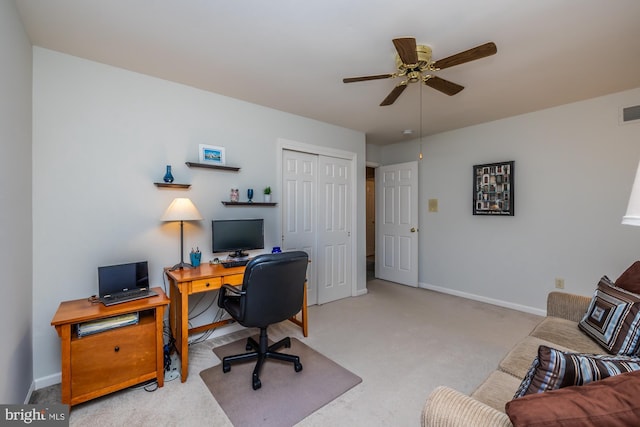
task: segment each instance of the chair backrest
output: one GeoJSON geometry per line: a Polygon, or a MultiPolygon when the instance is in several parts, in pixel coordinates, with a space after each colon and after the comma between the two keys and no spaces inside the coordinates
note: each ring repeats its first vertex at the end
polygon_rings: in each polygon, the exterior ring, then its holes
{"type": "Polygon", "coordinates": [[[246,326],[262,327],[285,320],[296,314],[301,310],[308,263],[308,256],[306,252],[299,251],[270,254],[258,255],[248,263],[245,270],[242,289],[245,293],[241,300],[241,310],[244,314],[242,324],[246,326]]]}

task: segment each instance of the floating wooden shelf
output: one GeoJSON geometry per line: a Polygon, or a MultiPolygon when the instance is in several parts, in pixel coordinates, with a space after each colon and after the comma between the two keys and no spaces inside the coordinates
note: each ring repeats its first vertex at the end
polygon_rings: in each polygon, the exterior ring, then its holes
{"type": "Polygon", "coordinates": [[[238,202],[222,201],[222,204],[226,206],[259,206],[266,207],[271,206],[275,206],[278,204],[275,202],[238,202]]]}
{"type": "Polygon", "coordinates": [[[241,167],[236,167],[221,165],[217,165],[207,164],[192,162],[185,162],[185,164],[189,167],[194,167],[205,168],[222,170],[233,171],[239,171],[241,167]]]}
{"type": "Polygon", "coordinates": [[[164,182],[155,182],[157,183],[153,183],[158,187],[167,188],[175,188],[186,189],[190,188],[190,184],[167,183],[164,182]]]}

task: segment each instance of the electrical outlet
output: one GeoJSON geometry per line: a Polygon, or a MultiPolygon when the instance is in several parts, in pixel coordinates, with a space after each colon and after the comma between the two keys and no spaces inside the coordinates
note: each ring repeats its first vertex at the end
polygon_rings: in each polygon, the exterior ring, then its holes
{"type": "Polygon", "coordinates": [[[560,289],[564,289],[564,279],[560,278],[556,278],[555,281],[555,288],[560,289]]]}

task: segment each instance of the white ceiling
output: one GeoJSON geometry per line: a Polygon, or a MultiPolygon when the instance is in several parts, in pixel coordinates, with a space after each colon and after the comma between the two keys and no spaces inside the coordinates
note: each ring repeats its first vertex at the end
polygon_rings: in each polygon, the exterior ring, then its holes
{"type": "Polygon", "coordinates": [[[427,135],[629,89],[640,87],[640,0],[411,0],[270,0],[15,0],[32,44],[188,85],[287,112],[365,132],[369,143],[382,145],[416,138],[420,130],[420,91],[423,105],[422,134],[427,135]],[[399,80],[390,79],[344,84],[341,78],[395,72],[393,37],[414,36],[419,44],[431,45],[436,60],[493,40],[499,49],[496,55],[437,72],[438,76],[466,87],[452,98],[419,83],[411,84],[392,106],[378,106],[399,80]],[[402,135],[403,129],[414,129],[414,136],[402,135]]]}

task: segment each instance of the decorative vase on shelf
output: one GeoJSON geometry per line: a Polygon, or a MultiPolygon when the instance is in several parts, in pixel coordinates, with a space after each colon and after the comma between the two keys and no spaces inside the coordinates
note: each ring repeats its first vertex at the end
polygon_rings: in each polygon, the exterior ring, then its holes
{"type": "Polygon", "coordinates": [[[253,197],[254,193],[253,189],[248,189],[247,192],[248,202],[251,203],[253,202],[253,197]]]}
{"type": "Polygon", "coordinates": [[[166,172],[163,178],[164,182],[168,183],[172,183],[174,180],[174,178],[171,171],[171,165],[167,165],[166,168],[166,172]]]}

